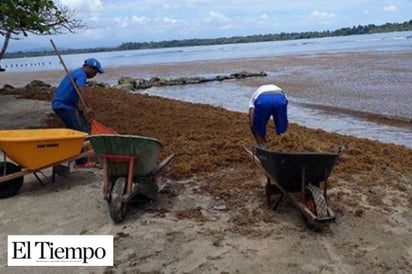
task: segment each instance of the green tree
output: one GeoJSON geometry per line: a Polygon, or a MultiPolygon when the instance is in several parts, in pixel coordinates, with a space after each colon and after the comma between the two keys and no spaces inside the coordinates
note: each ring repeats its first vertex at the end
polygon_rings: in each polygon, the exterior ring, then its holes
{"type": "Polygon", "coordinates": [[[0,61],[6,53],[6,52],[10,39],[21,39],[23,35],[25,38],[29,33],[37,35],[46,35],[63,33],[65,30],[73,33],[75,29],[83,28],[82,22],[79,20],[74,18],[75,11],[71,10],[64,6],[59,7],[51,0],[0,0],[0,35],[4,37],[4,41],[0,53],[0,61]]]}

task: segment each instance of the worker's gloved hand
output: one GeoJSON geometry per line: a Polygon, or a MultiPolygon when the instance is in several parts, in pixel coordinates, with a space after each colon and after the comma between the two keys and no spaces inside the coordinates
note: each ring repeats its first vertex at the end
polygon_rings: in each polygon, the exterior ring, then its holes
{"type": "Polygon", "coordinates": [[[87,108],[86,111],[86,115],[89,120],[93,120],[95,118],[95,114],[93,110],[89,108],[87,108]]]}

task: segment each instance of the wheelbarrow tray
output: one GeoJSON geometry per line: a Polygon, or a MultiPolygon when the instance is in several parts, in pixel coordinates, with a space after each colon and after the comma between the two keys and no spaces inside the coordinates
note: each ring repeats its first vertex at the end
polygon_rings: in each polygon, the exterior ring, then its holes
{"type": "Polygon", "coordinates": [[[288,192],[300,192],[302,187],[302,179],[305,185],[310,184],[317,186],[328,178],[339,155],[338,153],[316,152],[285,152],[271,151],[258,148],[255,152],[261,163],[263,168],[274,178],[276,182],[288,192]],[[304,175],[302,172],[304,170],[304,175]]]}
{"type": "Polygon", "coordinates": [[[315,229],[320,228],[320,223],[335,220],[335,215],[327,203],[327,180],[340,153],[316,152],[286,152],[272,151],[260,148],[256,148],[254,152],[245,147],[244,148],[255,164],[264,172],[268,179],[266,186],[266,193],[269,205],[271,206],[271,201],[270,197],[273,191],[279,192],[280,196],[272,209],[276,209],[282,197],[286,197],[302,214],[308,226],[315,229]],[[316,212],[314,212],[306,206],[306,192],[311,192],[316,208],[316,212]],[[300,193],[300,199],[295,198],[291,193],[300,193]],[[320,183],[324,181],[323,188],[323,195],[320,190],[320,183]]]}
{"type": "Polygon", "coordinates": [[[127,213],[128,203],[133,197],[144,197],[149,200],[155,200],[158,192],[158,187],[156,181],[157,174],[170,162],[174,155],[174,153],[157,165],[156,162],[163,146],[158,139],[143,136],[129,135],[98,134],[100,135],[92,135],[88,138],[94,150],[96,155],[102,163],[104,172],[103,177],[104,182],[103,187],[103,192],[104,198],[108,203],[110,215],[113,221],[117,223],[121,222],[127,213]]]}
{"type": "MultiPolygon", "coordinates": [[[[156,162],[163,146],[160,141],[154,138],[132,135],[98,134],[100,135],[90,135],[88,138],[94,150],[96,155],[103,162],[102,158],[106,155],[129,156],[135,157],[137,161],[134,161],[133,172],[133,176],[145,176],[154,170],[156,166],[156,162]]],[[[106,167],[108,176],[113,177],[118,177],[127,176],[129,169],[128,165],[121,161],[117,162],[112,162],[106,167]]]]}
{"type": "Polygon", "coordinates": [[[6,154],[8,158],[27,170],[30,171],[38,170],[52,165],[55,163],[59,163],[79,155],[83,146],[87,133],[82,132],[70,129],[60,128],[50,128],[48,129],[27,129],[5,130],[0,130],[0,149],[6,154]]]}

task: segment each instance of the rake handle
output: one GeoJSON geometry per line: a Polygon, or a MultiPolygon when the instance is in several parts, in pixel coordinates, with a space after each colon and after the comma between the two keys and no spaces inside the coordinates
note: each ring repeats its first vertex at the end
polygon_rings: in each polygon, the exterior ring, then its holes
{"type": "Polygon", "coordinates": [[[84,99],[78,87],[69,71],[66,66],[55,44],[53,40],[51,39],[50,38],[50,42],[54,50],[60,61],[63,66],[67,76],[68,76],[78,95],[82,104],[83,104],[86,109],[90,109],[89,108],[84,99]]]}

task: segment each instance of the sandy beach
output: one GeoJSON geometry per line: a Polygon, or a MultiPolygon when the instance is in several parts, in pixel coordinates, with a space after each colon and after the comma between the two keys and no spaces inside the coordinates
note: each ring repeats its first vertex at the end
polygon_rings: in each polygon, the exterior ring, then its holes
{"type": "MultiPolygon", "coordinates": [[[[264,185],[267,179],[244,152],[243,146],[252,147],[253,139],[249,131],[246,114],[208,105],[187,103],[143,94],[131,94],[111,88],[93,88],[90,93],[97,120],[123,134],[143,135],[159,139],[164,146],[159,161],[174,152],[175,158],[162,174],[158,200],[145,206],[132,205],[124,222],[116,225],[110,219],[107,206],[102,196],[102,169],[72,170],[69,175],[42,187],[33,176],[26,176],[24,186],[18,195],[0,201],[1,232],[0,273],[11,273],[262,273],[410,273],[412,269],[412,168],[412,150],[402,146],[336,134],[291,124],[287,133],[282,138],[269,134],[269,149],[292,152],[335,152],[342,146],[346,149],[340,156],[329,179],[328,199],[338,218],[318,232],[309,231],[294,207],[285,200],[275,212],[266,203],[264,185]],[[69,268],[23,268],[7,267],[6,236],[11,234],[109,234],[115,236],[115,266],[105,268],[89,267],[69,268]]],[[[254,87],[268,81],[274,81],[297,97],[318,98],[336,109],[343,108],[379,121],[410,126],[408,113],[396,115],[372,115],[362,112],[354,106],[352,110],[345,107],[347,95],[354,96],[364,103],[366,91],[354,88],[343,91],[345,80],[336,81],[339,74],[328,74],[321,79],[311,78],[309,66],[328,66],[327,70],[344,62],[379,60],[380,54],[348,55],[242,60],[135,67],[108,68],[106,76],[95,81],[111,80],[126,75],[138,78],[159,75],[165,77],[212,73],[232,73],[234,69],[271,72],[267,79],[253,78],[241,80],[243,85],[254,87]],[[281,76],[288,66],[306,68],[307,74],[296,72],[281,76]]],[[[0,90],[1,118],[0,128],[62,127],[60,123],[50,111],[49,103],[54,88],[0,90]],[[23,118],[13,119],[17,114],[23,118]],[[31,111],[36,107],[36,115],[31,111]]],[[[32,74],[0,74],[0,82],[21,87],[35,79],[54,84],[55,79],[62,76],[62,72],[44,72],[32,74]]],[[[395,84],[410,88],[410,77],[399,76],[395,84]]],[[[406,95],[398,93],[395,102],[412,105],[406,95]]],[[[395,62],[411,56],[405,53],[392,56],[395,62]]],[[[383,91],[379,98],[384,99],[386,95],[383,91]]]]}

